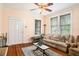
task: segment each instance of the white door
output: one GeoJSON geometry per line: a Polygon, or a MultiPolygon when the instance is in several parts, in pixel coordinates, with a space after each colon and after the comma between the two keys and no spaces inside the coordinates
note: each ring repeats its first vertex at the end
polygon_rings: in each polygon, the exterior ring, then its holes
{"type": "Polygon", "coordinates": [[[22,21],[18,20],[14,18],[10,18],[9,21],[9,32],[8,30],[9,34],[8,38],[9,36],[8,41],[8,45],[18,44],[22,43],[23,37],[23,25],[22,21]]]}
{"type": "Polygon", "coordinates": [[[16,37],[17,39],[18,44],[19,43],[23,43],[23,35],[24,31],[23,33],[24,29],[23,22],[21,20],[17,20],[19,21],[16,21],[16,33],[18,37],[16,37]]]}

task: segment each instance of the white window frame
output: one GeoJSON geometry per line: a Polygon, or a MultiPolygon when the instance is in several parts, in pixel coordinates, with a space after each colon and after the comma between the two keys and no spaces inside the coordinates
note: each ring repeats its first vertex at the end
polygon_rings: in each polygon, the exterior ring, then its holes
{"type": "Polygon", "coordinates": [[[36,21],[40,21],[40,25],[38,26],[40,26],[39,31],[40,29],[40,33],[38,34],[36,32],[36,23],[35,26],[35,35],[39,35],[41,34],[41,20],[35,19],[35,24],[36,22],[36,21]]]}
{"type": "MultiPolygon", "coordinates": [[[[68,14],[70,14],[70,28],[71,26],[70,31],[70,36],[72,33],[72,13],[70,12],[66,12],[68,13],[62,13],[58,15],[56,15],[50,18],[50,20],[51,22],[51,18],[56,17],[58,17],[58,25],[59,29],[58,30],[60,35],[61,35],[60,24],[60,16],[68,14]]],[[[50,32],[52,35],[52,31],[51,33],[52,30],[50,32]]],[[[53,29],[51,27],[49,28],[53,29]]]]}

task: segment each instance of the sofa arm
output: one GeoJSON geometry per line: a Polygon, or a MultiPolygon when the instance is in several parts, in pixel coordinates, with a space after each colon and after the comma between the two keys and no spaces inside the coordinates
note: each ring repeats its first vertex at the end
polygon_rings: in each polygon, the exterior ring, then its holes
{"type": "Polygon", "coordinates": [[[73,47],[71,48],[77,48],[77,44],[75,43],[70,43],[68,42],[66,43],[67,45],[66,53],[68,54],[69,52],[69,48],[73,47]]]}
{"type": "Polygon", "coordinates": [[[66,41],[66,44],[71,46],[69,47],[75,47],[75,48],[79,45],[76,43],[71,43],[68,41],[66,41]]]}
{"type": "Polygon", "coordinates": [[[75,48],[77,48],[79,46],[75,43],[70,43],[70,47],[75,48]]]}

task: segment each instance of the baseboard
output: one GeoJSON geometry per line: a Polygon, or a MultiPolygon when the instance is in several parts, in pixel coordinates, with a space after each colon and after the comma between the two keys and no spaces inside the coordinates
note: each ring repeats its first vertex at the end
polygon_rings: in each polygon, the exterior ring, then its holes
{"type": "Polygon", "coordinates": [[[11,46],[23,44],[32,44],[32,42],[27,42],[29,43],[20,43],[8,45],[5,46],[11,46]]]}

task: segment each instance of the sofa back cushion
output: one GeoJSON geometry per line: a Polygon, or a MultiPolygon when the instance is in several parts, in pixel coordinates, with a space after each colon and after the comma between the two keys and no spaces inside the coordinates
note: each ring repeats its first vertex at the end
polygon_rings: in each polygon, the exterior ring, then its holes
{"type": "Polygon", "coordinates": [[[76,40],[76,42],[79,42],[79,35],[77,35],[76,40]]]}
{"type": "Polygon", "coordinates": [[[53,35],[47,34],[43,37],[46,39],[52,39],[53,35]]]}
{"type": "Polygon", "coordinates": [[[77,47],[79,47],[79,41],[77,44],[77,47]]]}
{"type": "Polygon", "coordinates": [[[65,35],[66,41],[68,41],[70,37],[70,35],[65,35]]]}
{"type": "Polygon", "coordinates": [[[70,44],[71,43],[75,43],[75,39],[74,36],[71,35],[69,39],[70,44]]]}
{"type": "Polygon", "coordinates": [[[61,38],[61,36],[60,35],[56,35],[54,38],[55,41],[59,41],[61,38]]]}
{"type": "Polygon", "coordinates": [[[65,36],[61,36],[60,40],[58,41],[65,42],[66,40],[65,36]]]}
{"type": "Polygon", "coordinates": [[[47,34],[46,36],[45,34],[45,39],[55,40],[58,41],[60,37],[60,35],[59,35],[47,34]]]}

